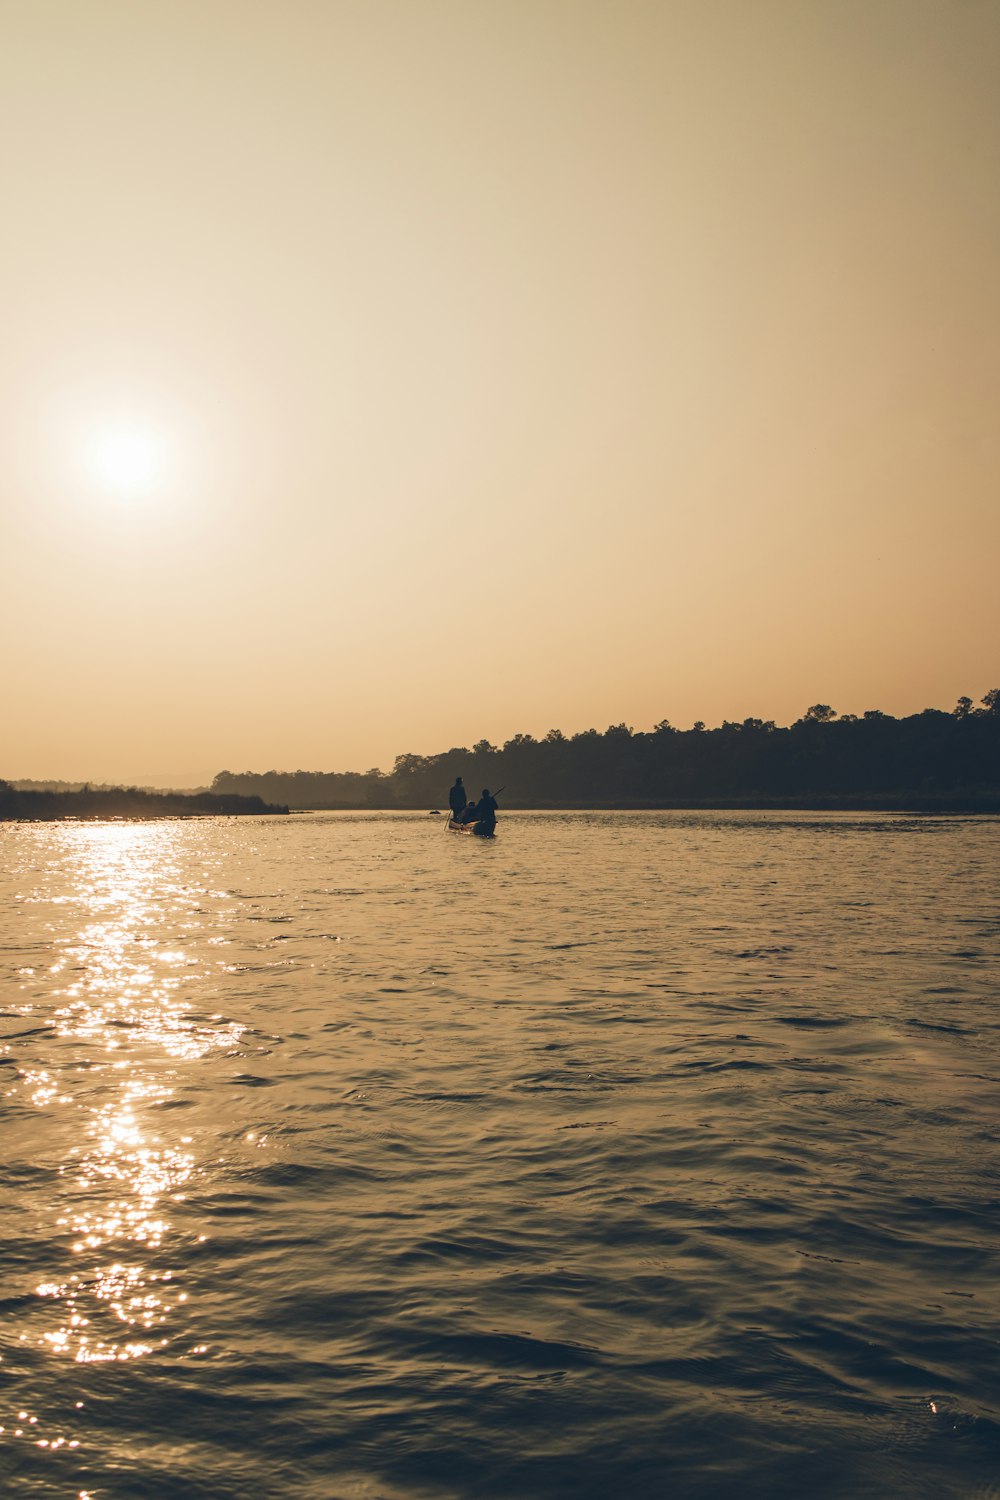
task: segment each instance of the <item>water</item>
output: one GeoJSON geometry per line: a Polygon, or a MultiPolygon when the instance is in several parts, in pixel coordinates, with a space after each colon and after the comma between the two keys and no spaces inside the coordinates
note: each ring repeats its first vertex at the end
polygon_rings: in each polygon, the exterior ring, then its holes
{"type": "Polygon", "coordinates": [[[1000,822],[832,814],[533,814],[504,818],[495,842],[454,838],[426,815],[305,815],[282,820],[2,826],[0,834],[3,987],[0,1472],[5,1497],[148,1497],[657,1496],[1000,1496],[997,1239],[1000,928],[1000,822]]]}

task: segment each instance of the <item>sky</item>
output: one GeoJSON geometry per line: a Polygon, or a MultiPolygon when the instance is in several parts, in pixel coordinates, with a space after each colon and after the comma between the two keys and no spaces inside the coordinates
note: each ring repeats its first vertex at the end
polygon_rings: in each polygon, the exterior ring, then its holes
{"type": "Polygon", "coordinates": [[[788,724],[813,703],[906,714],[1000,686],[1000,275],[1000,4],[995,0],[135,0],[0,0],[0,629],[0,776],[201,784],[221,769],[389,769],[395,757],[528,733],[762,717],[788,724]]]}

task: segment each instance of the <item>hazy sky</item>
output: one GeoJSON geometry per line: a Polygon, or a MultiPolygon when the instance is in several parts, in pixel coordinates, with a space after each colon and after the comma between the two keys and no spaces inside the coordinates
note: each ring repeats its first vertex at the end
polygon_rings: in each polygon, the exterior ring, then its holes
{"type": "Polygon", "coordinates": [[[395,754],[611,723],[796,717],[811,703],[903,713],[1000,686],[1000,0],[192,0],[0,0],[0,549],[3,555],[0,776],[202,780],[218,770],[389,768],[395,754]]]}

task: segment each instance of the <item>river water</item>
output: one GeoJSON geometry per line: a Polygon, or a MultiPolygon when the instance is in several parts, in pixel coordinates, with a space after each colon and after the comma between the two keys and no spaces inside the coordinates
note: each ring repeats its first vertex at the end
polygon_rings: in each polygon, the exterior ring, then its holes
{"type": "Polygon", "coordinates": [[[427,815],[314,814],[267,820],[0,826],[2,1033],[0,1480],[3,1495],[80,1500],[496,1496],[987,1497],[1000,1495],[1000,1282],[996,1255],[1000,1111],[1000,821],[843,814],[512,814],[492,842],[456,837],[427,815]]]}

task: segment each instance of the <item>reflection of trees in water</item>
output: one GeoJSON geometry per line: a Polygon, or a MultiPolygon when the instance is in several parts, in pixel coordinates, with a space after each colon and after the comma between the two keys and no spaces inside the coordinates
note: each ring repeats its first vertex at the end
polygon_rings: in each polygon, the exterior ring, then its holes
{"type": "Polygon", "coordinates": [[[728,801],[778,803],[785,799],[846,799],[952,805],[1000,809],[1000,690],[993,689],[975,707],[969,697],[961,697],[953,713],[932,709],[899,720],[876,709],[839,716],[829,704],[814,704],[789,728],[754,717],[708,729],[701,722],[682,732],[663,719],[649,732],[636,733],[624,723],[567,736],[555,728],[541,739],[519,733],[498,748],[486,740],[425,757],[411,752],[398,756],[391,773],[219,772],[212,791],[250,795],[299,808],[429,808],[439,806],[456,773],[471,787],[508,785],[511,804],[521,807],[728,801]]]}

